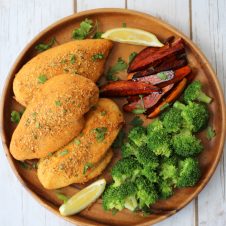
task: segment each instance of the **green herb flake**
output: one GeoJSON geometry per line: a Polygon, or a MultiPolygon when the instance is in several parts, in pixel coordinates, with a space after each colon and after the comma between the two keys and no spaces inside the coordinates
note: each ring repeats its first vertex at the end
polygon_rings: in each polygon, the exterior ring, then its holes
{"type": "Polygon", "coordinates": [[[36,122],[35,125],[36,128],[40,128],[41,126],[39,122],[36,122]]]}
{"type": "Polygon", "coordinates": [[[106,77],[108,81],[116,81],[120,79],[115,75],[119,72],[122,71],[124,71],[126,68],[127,70],[128,65],[127,64],[122,58],[118,58],[117,62],[116,63],[116,64],[109,68],[107,72],[106,77]]]}
{"type": "Polygon", "coordinates": [[[216,131],[210,126],[207,127],[206,135],[208,140],[210,140],[214,137],[216,136],[216,131]]]}
{"type": "Polygon", "coordinates": [[[98,127],[100,128],[96,128],[91,131],[94,132],[96,136],[96,140],[99,142],[102,142],[105,138],[105,136],[107,132],[107,128],[105,127],[98,127]]]}
{"type": "Polygon", "coordinates": [[[162,111],[170,106],[169,103],[165,103],[164,105],[160,107],[161,112],[162,111]]]}
{"type": "Polygon", "coordinates": [[[132,52],[129,56],[129,63],[137,56],[137,52],[132,52]]]}
{"type": "Polygon", "coordinates": [[[94,54],[92,57],[92,60],[95,61],[99,59],[104,59],[104,54],[100,53],[96,53],[98,54],[94,54]]]}
{"type": "Polygon", "coordinates": [[[83,169],[83,174],[86,174],[87,170],[94,167],[94,165],[93,164],[88,162],[89,163],[86,163],[83,169]]]}
{"type": "Polygon", "coordinates": [[[60,62],[62,64],[64,64],[68,61],[66,59],[62,59],[60,62]]]}
{"type": "Polygon", "coordinates": [[[92,38],[95,39],[101,39],[101,37],[103,33],[104,32],[97,31],[93,36],[92,38]]]}
{"type": "Polygon", "coordinates": [[[42,52],[52,47],[56,41],[55,37],[53,37],[48,44],[41,43],[35,46],[35,48],[38,52],[42,52]]]}
{"type": "Polygon", "coordinates": [[[53,156],[53,154],[54,153],[50,152],[48,154],[49,157],[53,156]]]}
{"type": "Polygon", "coordinates": [[[37,112],[33,112],[31,115],[33,120],[36,120],[37,114],[37,112]]]}
{"type": "Polygon", "coordinates": [[[130,125],[135,126],[142,126],[144,122],[139,116],[135,116],[131,122],[130,121],[130,125]]]}
{"type": "Polygon", "coordinates": [[[83,20],[80,24],[80,27],[76,29],[73,30],[72,34],[72,38],[78,40],[82,40],[86,38],[92,29],[93,27],[93,21],[89,19],[86,18],[84,22],[83,20]]]}
{"type": "Polygon", "coordinates": [[[66,150],[61,151],[59,154],[59,156],[64,156],[68,154],[69,152],[69,151],[65,149],[66,150]]]}
{"type": "Polygon", "coordinates": [[[33,162],[32,164],[32,168],[35,169],[39,168],[38,167],[38,162],[33,162]]]}
{"type": "Polygon", "coordinates": [[[55,193],[58,199],[64,202],[65,204],[69,199],[69,197],[63,194],[58,191],[55,191],[55,193]]]}
{"type": "Polygon", "coordinates": [[[58,99],[56,102],[55,100],[55,105],[59,107],[60,106],[62,105],[60,101],[58,99]]]}
{"type": "Polygon", "coordinates": [[[19,112],[14,110],[14,111],[11,112],[11,122],[18,124],[21,118],[22,114],[22,112],[19,112]]]}
{"type": "Polygon", "coordinates": [[[75,54],[72,54],[70,58],[70,60],[71,64],[75,64],[75,58],[76,60],[75,54]]]}
{"type": "Polygon", "coordinates": [[[116,149],[117,148],[121,148],[122,145],[125,139],[126,135],[125,131],[121,129],[116,139],[112,145],[112,147],[116,149]]]}
{"type": "Polygon", "coordinates": [[[134,114],[142,114],[146,112],[146,109],[144,108],[137,108],[132,111],[134,114]]]}
{"type": "Polygon", "coordinates": [[[18,161],[19,165],[24,169],[30,169],[30,167],[28,163],[22,161],[18,161]]]}
{"type": "Polygon", "coordinates": [[[78,139],[76,138],[75,137],[74,142],[76,145],[80,145],[81,143],[82,142],[78,139]]]}
{"type": "Polygon", "coordinates": [[[157,72],[157,77],[161,79],[162,80],[166,80],[168,77],[166,73],[162,72],[158,73],[157,72]]]}
{"type": "Polygon", "coordinates": [[[47,75],[40,75],[38,78],[38,82],[39,84],[43,84],[48,80],[46,76],[47,75]]]}
{"type": "Polygon", "coordinates": [[[101,116],[104,116],[108,113],[106,111],[102,111],[101,114],[101,116]]]}
{"type": "Polygon", "coordinates": [[[124,21],[122,24],[122,28],[123,26],[124,28],[128,26],[127,25],[124,21]]]}

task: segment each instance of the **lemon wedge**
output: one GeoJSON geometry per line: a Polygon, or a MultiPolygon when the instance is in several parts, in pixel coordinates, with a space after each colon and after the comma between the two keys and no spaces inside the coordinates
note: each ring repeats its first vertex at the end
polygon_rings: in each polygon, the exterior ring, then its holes
{"type": "Polygon", "coordinates": [[[106,180],[105,179],[101,179],[97,181],[88,186],[77,193],[70,198],[66,203],[61,205],[59,209],[61,215],[63,216],[67,216],[75,214],[86,208],[89,205],[98,199],[103,192],[105,188],[106,184],[106,180]]]}
{"type": "Polygon", "coordinates": [[[117,28],[111,29],[102,34],[101,38],[107,39],[118,42],[123,43],[138,45],[146,46],[161,47],[164,45],[159,41],[155,35],[149,32],[143,30],[132,28],[125,28],[121,27],[123,28],[117,28]]]}

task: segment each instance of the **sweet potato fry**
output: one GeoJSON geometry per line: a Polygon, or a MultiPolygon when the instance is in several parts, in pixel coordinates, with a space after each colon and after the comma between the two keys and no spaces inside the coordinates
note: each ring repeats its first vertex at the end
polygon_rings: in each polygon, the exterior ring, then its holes
{"type": "Polygon", "coordinates": [[[152,92],[159,92],[162,90],[158,87],[154,86],[154,85],[143,82],[136,82],[131,80],[129,81],[120,81],[112,82],[108,84],[101,87],[100,88],[100,96],[103,97],[119,97],[136,95],[149,94],[152,92]]]}
{"type": "Polygon", "coordinates": [[[160,78],[159,74],[152,75],[135,79],[132,80],[136,81],[140,81],[152,84],[152,85],[156,85],[161,88],[173,83],[177,83],[178,82],[191,73],[191,69],[189,66],[185,66],[183,67],[178,69],[173,72],[174,71],[170,71],[160,72],[164,74],[161,74],[167,78],[165,79],[160,78]]]}
{"type": "Polygon", "coordinates": [[[146,48],[138,54],[130,64],[128,68],[128,73],[142,70],[148,67],[153,66],[153,67],[159,64],[164,61],[168,58],[172,56],[172,55],[184,53],[185,51],[182,39],[178,39],[174,42],[173,42],[171,46],[167,45],[164,46],[159,48],[154,47],[150,47],[146,48]]]}
{"type": "Polygon", "coordinates": [[[142,98],[142,100],[137,96],[131,97],[130,101],[131,100],[134,99],[134,101],[130,103],[126,104],[123,106],[123,110],[127,112],[131,112],[137,108],[137,106],[139,106],[143,105],[145,109],[151,108],[152,107],[156,105],[163,96],[173,88],[174,84],[170,84],[162,89],[162,93],[154,92],[142,98]]]}
{"type": "Polygon", "coordinates": [[[180,56],[173,55],[173,56],[168,59],[167,59],[160,64],[155,67],[149,67],[149,68],[142,71],[137,72],[132,75],[130,73],[130,77],[135,78],[143,77],[145,76],[152,75],[158,73],[162,71],[175,70],[186,65],[187,65],[187,60],[185,56],[179,58],[180,56]]]}
{"type": "Polygon", "coordinates": [[[166,105],[174,102],[181,94],[186,86],[187,82],[187,79],[185,78],[179,83],[178,84],[174,89],[166,98],[166,99],[155,108],[154,109],[148,116],[148,118],[153,118],[159,115],[164,107],[166,105]]]}

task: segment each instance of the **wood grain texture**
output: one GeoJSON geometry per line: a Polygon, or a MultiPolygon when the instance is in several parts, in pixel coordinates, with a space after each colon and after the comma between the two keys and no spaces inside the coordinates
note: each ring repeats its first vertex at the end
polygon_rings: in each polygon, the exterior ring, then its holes
{"type": "MultiPolygon", "coordinates": [[[[69,0],[65,1],[62,8],[62,0],[56,0],[54,2],[50,0],[45,1],[35,0],[28,1],[26,0],[22,1],[10,0],[0,0],[0,43],[1,47],[0,56],[0,91],[2,92],[4,81],[13,63],[20,52],[29,41],[44,28],[63,17],[73,13],[73,1],[69,0]]],[[[54,226],[68,226],[72,224],[66,222],[62,219],[55,216],[43,207],[26,192],[18,181],[10,168],[3,151],[2,144],[0,144],[0,164],[1,168],[0,173],[0,182],[1,180],[0,193],[3,194],[0,201],[5,204],[0,214],[0,225],[16,226],[14,225],[23,226],[27,226],[31,225],[36,226],[54,226]]]]}
{"type": "MultiPolygon", "coordinates": [[[[226,1],[222,0],[201,0],[197,1],[192,1],[192,26],[193,40],[203,51],[209,60],[213,67],[219,79],[225,96],[226,96],[225,90],[226,88],[226,65],[225,67],[226,57],[225,53],[226,51],[226,43],[225,39],[226,35],[226,1]]],[[[214,225],[217,226],[221,226],[226,225],[226,168],[225,170],[226,163],[225,156],[226,150],[226,146],[224,149],[224,153],[213,177],[202,193],[201,192],[199,196],[198,211],[198,222],[200,226],[210,226],[214,225]]]]}

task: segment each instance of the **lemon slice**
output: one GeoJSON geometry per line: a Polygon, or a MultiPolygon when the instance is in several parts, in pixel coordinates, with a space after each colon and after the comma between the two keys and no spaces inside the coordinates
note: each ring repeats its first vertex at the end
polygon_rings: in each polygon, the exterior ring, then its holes
{"type": "Polygon", "coordinates": [[[132,28],[115,28],[107,31],[101,36],[102,38],[107,39],[118,42],[123,43],[138,45],[149,46],[158,47],[162,47],[163,45],[157,38],[155,35],[149,32],[143,30],[132,28]]]}
{"type": "Polygon", "coordinates": [[[86,208],[89,205],[98,199],[103,192],[105,188],[106,184],[106,180],[105,179],[101,179],[97,181],[88,186],[77,193],[73,196],[64,204],[60,206],[59,210],[61,215],[63,216],[67,216],[75,214],[86,208]]]}

